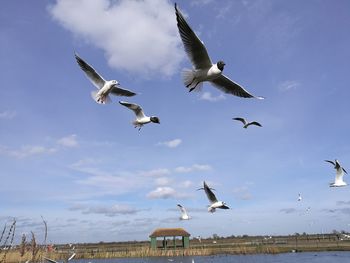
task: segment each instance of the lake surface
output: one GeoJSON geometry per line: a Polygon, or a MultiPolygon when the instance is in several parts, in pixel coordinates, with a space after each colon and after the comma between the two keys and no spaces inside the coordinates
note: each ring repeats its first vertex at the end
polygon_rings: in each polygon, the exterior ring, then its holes
{"type": "Polygon", "coordinates": [[[106,259],[92,260],[73,260],[77,263],[121,263],[192,263],[193,258],[195,263],[208,263],[212,262],[219,263],[257,263],[255,262],[264,263],[302,263],[306,262],[317,263],[331,263],[333,262],[350,263],[350,252],[306,252],[304,253],[290,253],[271,255],[260,254],[256,255],[228,255],[206,256],[182,257],[163,257],[141,258],[106,259]]]}

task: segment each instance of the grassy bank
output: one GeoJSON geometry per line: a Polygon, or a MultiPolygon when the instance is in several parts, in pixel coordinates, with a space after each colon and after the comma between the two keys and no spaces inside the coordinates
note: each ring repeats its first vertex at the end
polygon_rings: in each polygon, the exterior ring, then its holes
{"type": "MultiPolygon", "coordinates": [[[[150,243],[146,241],[142,242],[127,242],[109,243],[87,244],[75,244],[76,259],[118,258],[137,257],[149,257],[164,256],[168,257],[181,256],[198,256],[222,254],[250,254],[265,253],[272,254],[290,252],[294,250],[299,252],[312,251],[350,251],[350,240],[345,240],[337,235],[307,235],[303,236],[265,237],[247,237],[208,239],[204,239],[200,242],[196,239],[190,240],[190,248],[186,249],[178,248],[176,249],[172,248],[162,249],[164,248],[150,249],[150,243]]],[[[71,251],[68,245],[56,245],[54,251],[50,252],[44,252],[40,250],[33,261],[32,253],[28,251],[21,257],[17,248],[7,251],[6,259],[4,262],[10,263],[31,261],[42,262],[44,256],[56,260],[63,261],[68,258],[71,251]]]]}

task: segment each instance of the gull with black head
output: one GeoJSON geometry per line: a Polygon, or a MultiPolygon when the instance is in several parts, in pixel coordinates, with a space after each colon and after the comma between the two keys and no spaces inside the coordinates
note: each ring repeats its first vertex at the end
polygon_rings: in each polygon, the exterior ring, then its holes
{"type": "Polygon", "coordinates": [[[209,187],[206,183],[204,180],[204,187],[197,190],[204,190],[210,203],[211,203],[208,207],[208,212],[214,213],[215,212],[217,208],[222,209],[229,209],[225,202],[221,201],[218,201],[218,200],[215,195],[215,194],[211,191],[215,189],[209,187]]]}
{"type": "Polygon", "coordinates": [[[190,92],[195,89],[200,89],[204,81],[207,81],[225,93],[245,98],[252,98],[263,99],[263,97],[258,97],[251,94],[241,86],[222,74],[225,65],[224,61],[221,60],[214,64],[212,62],[205,46],[188,24],[182,14],[178,9],[175,2],[175,8],[178,30],[186,52],[193,65],[194,69],[184,69],[182,75],[185,86],[189,89],[190,92]]]}
{"type": "Polygon", "coordinates": [[[119,101],[120,104],[128,108],[134,112],[136,116],[136,119],[132,122],[135,128],[139,127],[139,131],[142,127],[142,126],[148,123],[152,123],[151,122],[160,124],[160,121],[158,117],[154,116],[150,116],[150,117],[145,115],[142,109],[139,105],[123,101],[119,101]]]}

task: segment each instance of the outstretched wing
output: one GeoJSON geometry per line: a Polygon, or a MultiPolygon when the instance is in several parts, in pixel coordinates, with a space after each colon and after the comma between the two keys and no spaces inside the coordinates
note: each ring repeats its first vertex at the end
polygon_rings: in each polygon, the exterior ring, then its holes
{"type": "Polygon", "coordinates": [[[49,258],[43,257],[44,259],[52,263],[58,263],[58,262],[49,258]]]}
{"type": "Polygon", "coordinates": [[[120,104],[128,108],[133,111],[134,111],[135,114],[137,118],[144,118],[145,116],[142,109],[139,105],[131,103],[130,103],[123,101],[119,101],[120,104]]]}
{"type": "Polygon", "coordinates": [[[105,82],[105,80],[98,74],[96,70],[81,58],[79,57],[77,53],[75,53],[75,57],[78,64],[83,71],[84,71],[88,78],[96,88],[100,89],[104,86],[105,82]]]}
{"type": "Polygon", "coordinates": [[[137,94],[129,90],[122,88],[118,85],[119,86],[114,86],[110,92],[115,95],[119,96],[123,96],[130,97],[135,95],[137,94]]]}
{"type": "Polygon", "coordinates": [[[218,201],[215,195],[204,181],[204,190],[207,196],[207,197],[211,203],[213,203],[218,202],[218,201]]]}
{"type": "Polygon", "coordinates": [[[234,82],[224,75],[220,75],[220,76],[210,81],[215,87],[228,94],[231,94],[240,97],[247,98],[251,98],[264,99],[263,97],[255,96],[251,94],[241,86],[238,84],[234,82]]]}
{"type": "Polygon", "coordinates": [[[259,123],[255,121],[251,122],[246,126],[253,125],[255,125],[261,127],[263,126],[259,123]]]}
{"type": "Polygon", "coordinates": [[[203,43],[193,31],[186,21],[182,14],[178,9],[175,2],[175,10],[177,22],[178,29],[186,52],[190,59],[195,69],[202,69],[211,67],[212,63],[209,56],[207,51],[203,43]]]}
{"type": "Polygon", "coordinates": [[[72,260],[76,255],[76,253],[73,253],[68,259],[68,261],[72,260]]]}
{"type": "Polygon", "coordinates": [[[335,162],[329,160],[325,160],[325,161],[330,163],[334,165],[335,167],[335,162]]]}
{"type": "Polygon", "coordinates": [[[234,120],[240,121],[244,124],[242,125],[246,125],[247,122],[246,121],[244,118],[237,117],[235,118],[232,119],[234,120]]]}

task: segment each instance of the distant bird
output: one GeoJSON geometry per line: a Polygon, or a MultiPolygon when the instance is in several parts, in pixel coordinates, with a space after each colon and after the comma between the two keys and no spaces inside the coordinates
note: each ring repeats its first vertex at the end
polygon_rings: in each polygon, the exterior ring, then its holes
{"type": "Polygon", "coordinates": [[[146,124],[151,122],[160,124],[160,121],[158,117],[154,116],[149,117],[145,115],[142,109],[139,105],[123,101],[119,101],[120,104],[135,112],[136,118],[133,122],[133,124],[135,127],[135,128],[139,127],[139,131],[142,127],[142,126],[146,124]]]}
{"type": "Polygon", "coordinates": [[[308,207],[306,210],[306,213],[310,212],[311,208],[312,207],[308,207]]]}
{"type": "Polygon", "coordinates": [[[251,125],[255,125],[261,127],[263,126],[259,123],[255,121],[251,122],[249,122],[245,119],[244,118],[236,117],[237,118],[233,118],[231,119],[236,120],[242,122],[244,126],[242,127],[245,128],[246,128],[251,125]]]}
{"type": "Polygon", "coordinates": [[[213,64],[203,43],[194,32],[188,24],[182,14],[178,9],[175,2],[175,8],[178,30],[186,52],[193,65],[194,69],[184,69],[182,75],[184,83],[190,92],[196,88],[200,89],[204,81],[208,81],[217,88],[226,93],[234,95],[239,97],[263,99],[263,97],[257,97],[251,94],[238,84],[234,82],[224,75],[222,73],[225,63],[221,60],[214,64],[213,64]]]}
{"type": "Polygon", "coordinates": [[[190,219],[189,215],[188,215],[186,210],[181,204],[177,204],[178,207],[180,208],[181,214],[180,220],[188,220],[190,219]]]}
{"type": "Polygon", "coordinates": [[[301,201],[302,199],[301,194],[299,192],[298,199],[296,200],[301,201]]]}
{"type": "Polygon", "coordinates": [[[77,62],[80,67],[85,73],[94,86],[99,90],[97,91],[92,91],[91,94],[92,97],[97,103],[102,104],[110,103],[111,101],[109,94],[120,96],[124,96],[128,97],[136,95],[136,93],[126,89],[120,87],[118,80],[111,80],[107,81],[91,66],[81,58],[75,52],[75,57],[77,62]]]}
{"type": "Polygon", "coordinates": [[[218,201],[216,197],[212,191],[213,189],[208,187],[208,186],[204,180],[204,187],[197,190],[204,190],[211,204],[208,207],[208,212],[214,213],[217,208],[224,209],[229,209],[229,208],[226,204],[226,203],[222,201],[218,201]]]}
{"type": "Polygon", "coordinates": [[[342,167],[341,166],[338,160],[336,159],[334,162],[329,160],[325,160],[325,161],[330,163],[334,165],[334,169],[336,169],[335,183],[330,183],[330,187],[338,187],[345,186],[348,184],[342,180],[345,172],[347,174],[346,170],[342,167]]]}

